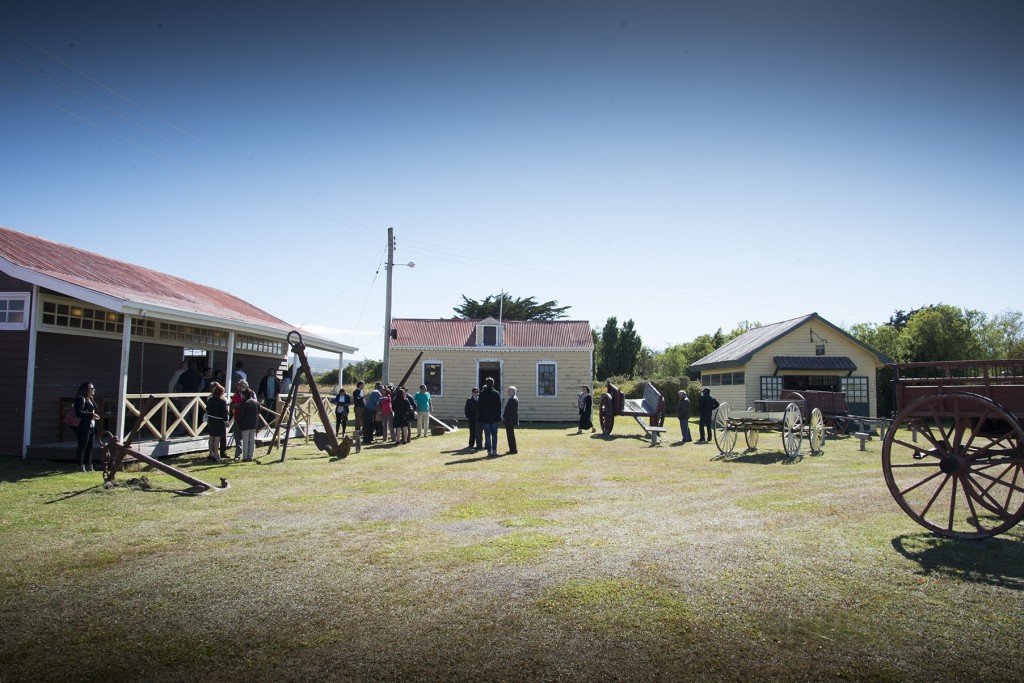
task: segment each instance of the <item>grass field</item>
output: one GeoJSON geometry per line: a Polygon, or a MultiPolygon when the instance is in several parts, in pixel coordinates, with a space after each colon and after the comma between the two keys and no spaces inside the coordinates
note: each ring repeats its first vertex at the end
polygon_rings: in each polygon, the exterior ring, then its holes
{"type": "Polygon", "coordinates": [[[1024,528],[984,542],[954,542],[931,536],[904,515],[889,496],[880,473],[878,440],[859,453],[856,438],[828,442],[825,454],[786,460],[777,435],[762,435],[759,453],[722,459],[713,445],[677,444],[674,436],[651,448],[637,425],[621,419],[610,437],[579,435],[568,425],[526,426],[519,431],[519,455],[487,459],[465,449],[465,431],[397,447],[376,445],[337,461],[293,441],[282,464],[279,449],[252,464],[213,465],[197,457],[170,461],[212,484],[227,476],[231,489],[201,498],[178,495],[185,485],[161,473],[146,472],[154,488],[146,491],[125,484],[140,473],[120,473],[114,489],[101,488],[101,474],[71,473],[68,465],[0,459],[0,679],[5,680],[403,680],[1020,681],[1024,631],[1024,528]]]}

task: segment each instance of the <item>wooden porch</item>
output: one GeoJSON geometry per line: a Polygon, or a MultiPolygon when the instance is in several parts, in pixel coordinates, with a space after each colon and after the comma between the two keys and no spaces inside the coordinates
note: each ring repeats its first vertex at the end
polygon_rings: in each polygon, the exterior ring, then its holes
{"type": "MultiPolygon", "coordinates": [[[[151,395],[155,400],[146,411],[139,434],[132,447],[144,454],[159,458],[207,451],[208,445],[207,426],[203,418],[208,394],[169,393],[165,394],[131,394],[126,397],[126,430],[135,424],[144,403],[151,395]]],[[[315,427],[320,426],[320,417],[310,394],[298,394],[290,438],[302,438],[307,442],[315,427]]],[[[73,460],[77,447],[76,439],[30,445],[27,450],[27,458],[54,460],[73,460]]],[[[283,402],[279,398],[273,412],[261,405],[260,424],[256,437],[257,447],[269,445],[280,422],[287,423],[283,402]]],[[[231,434],[232,421],[228,423],[227,443],[229,454],[234,448],[234,439],[231,434]]],[[[99,452],[98,438],[93,453],[99,452]]]]}

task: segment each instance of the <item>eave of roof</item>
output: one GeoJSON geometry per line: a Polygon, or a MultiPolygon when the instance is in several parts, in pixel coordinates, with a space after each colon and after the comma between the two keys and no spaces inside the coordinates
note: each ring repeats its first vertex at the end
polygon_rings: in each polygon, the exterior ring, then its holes
{"type": "Polygon", "coordinates": [[[855,371],[857,366],[848,356],[775,356],[773,360],[779,370],[834,370],[855,371]]]}

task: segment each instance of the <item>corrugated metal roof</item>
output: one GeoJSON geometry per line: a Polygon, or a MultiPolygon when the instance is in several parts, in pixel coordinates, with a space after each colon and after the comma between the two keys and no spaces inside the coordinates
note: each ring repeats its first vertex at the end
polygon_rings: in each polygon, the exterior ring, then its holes
{"type": "Polygon", "coordinates": [[[857,367],[850,357],[842,356],[776,356],[772,359],[780,370],[832,370],[855,371],[857,367]]]}
{"type": "MultiPolygon", "coordinates": [[[[143,267],[0,226],[0,256],[15,265],[56,281],[50,288],[60,291],[60,282],[120,301],[127,305],[160,307],[215,319],[261,326],[285,332],[295,329],[292,325],[227,292],[143,267]]],[[[332,346],[342,347],[328,340],[317,339],[332,346]]]]}
{"type": "Polygon", "coordinates": [[[763,326],[749,330],[702,358],[691,364],[690,368],[695,370],[710,367],[720,367],[726,364],[741,364],[747,362],[756,351],[778,339],[797,327],[817,316],[813,313],[802,317],[763,326]]]}
{"type": "Polygon", "coordinates": [[[812,321],[820,322],[853,343],[863,348],[875,356],[881,364],[892,362],[885,356],[821,317],[816,312],[801,317],[755,328],[748,331],[690,365],[690,370],[705,371],[725,367],[732,367],[747,363],[755,353],[788,334],[805,323],[812,321]]]}
{"type": "MultiPolygon", "coordinates": [[[[589,321],[504,321],[504,348],[538,348],[593,349],[593,341],[589,321]]],[[[476,332],[478,320],[452,319],[393,319],[391,327],[397,331],[397,339],[390,340],[393,347],[435,348],[446,347],[477,347],[476,332]]]]}

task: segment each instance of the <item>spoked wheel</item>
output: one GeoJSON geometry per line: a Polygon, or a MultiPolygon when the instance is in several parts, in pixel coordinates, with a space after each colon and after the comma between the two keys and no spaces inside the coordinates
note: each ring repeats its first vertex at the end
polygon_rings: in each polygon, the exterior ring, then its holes
{"type": "Polygon", "coordinates": [[[748,451],[756,451],[759,437],[759,431],[753,427],[749,427],[744,433],[746,445],[748,451]]]}
{"type": "Polygon", "coordinates": [[[976,394],[950,393],[921,397],[902,410],[886,433],[882,449],[882,466],[887,485],[896,502],[917,523],[942,536],[967,539],[988,538],[1011,528],[1024,517],[1024,429],[1018,419],[993,400],[976,394]]]}
{"type": "Polygon", "coordinates": [[[809,441],[812,453],[813,455],[821,455],[824,451],[826,431],[825,424],[821,411],[817,408],[813,408],[811,413],[809,424],[809,441]]]}
{"type": "Polygon", "coordinates": [[[849,420],[845,416],[837,415],[833,415],[825,418],[826,425],[833,435],[837,436],[846,435],[849,425],[849,420]]]}
{"type": "Polygon", "coordinates": [[[603,434],[607,435],[611,433],[614,422],[614,412],[612,406],[612,397],[607,393],[602,396],[599,406],[599,421],[601,428],[603,434]]]}
{"type": "Polygon", "coordinates": [[[712,417],[715,443],[721,454],[728,454],[733,452],[737,438],[737,433],[730,423],[729,418],[731,410],[730,405],[726,402],[722,402],[715,411],[712,417]]]}
{"type": "Polygon", "coordinates": [[[787,456],[791,458],[795,457],[799,454],[803,436],[803,419],[800,408],[796,403],[789,403],[786,408],[783,419],[782,430],[783,449],[787,456]]]}

